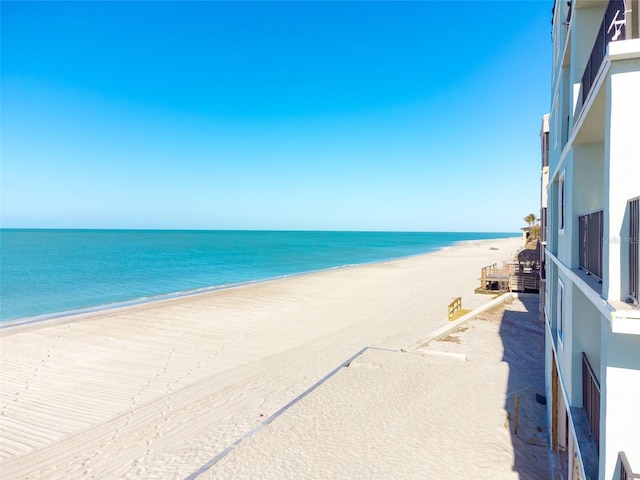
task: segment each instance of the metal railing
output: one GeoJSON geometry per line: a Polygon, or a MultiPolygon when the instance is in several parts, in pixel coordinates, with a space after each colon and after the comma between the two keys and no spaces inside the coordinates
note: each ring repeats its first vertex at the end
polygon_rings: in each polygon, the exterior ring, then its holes
{"type": "Polygon", "coordinates": [[[640,277],[639,273],[640,265],[640,198],[629,201],[629,286],[628,291],[629,299],[635,303],[639,303],[640,299],[640,277]]]}
{"type": "Polygon", "coordinates": [[[640,479],[640,474],[632,471],[631,467],[627,458],[625,452],[619,452],[620,466],[620,480],[625,480],[640,479]]]}
{"type": "Polygon", "coordinates": [[[600,427],[600,385],[592,368],[584,352],[582,354],[582,382],[583,404],[589,423],[592,435],[595,440],[596,447],[599,449],[600,427]]]}
{"type": "Polygon", "coordinates": [[[607,47],[610,41],[621,40],[626,39],[626,34],[624,22],[625,14],[625,4],[624,0],[610,0],[605,12],[604,17],[596,37],[593,48],[583,74],[581,84],[581,96],[583,107],[589,94],[606,53],[607,47]]]}
{"type": "Polygon", "coordinates": [[[578,237],[579,245],[579,266],[589,274],[592,274],[602,281],[603,269],[602,261],[603,245],[603,210],[578,217],[579,223],[579,233],[578,237]]]}

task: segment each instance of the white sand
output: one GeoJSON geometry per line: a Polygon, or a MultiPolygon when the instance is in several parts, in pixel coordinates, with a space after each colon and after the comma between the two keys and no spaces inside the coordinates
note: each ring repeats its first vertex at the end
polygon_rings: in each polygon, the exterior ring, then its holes
{"type": "MultiPolygon", "coordinates": [[[[509,259],[519,246],[519,238],[486,242],[470,242],[432,254],[380,264],[341,269],[210,293],[86,315],[1,331],[0,472],[3,478],[184,478],[366,345],[398,349],[412,345],[446,322],[446,306],[454,296],[463,296],[463,308],[474,308],[492,297],[472,294],[482,266],[509,259]]],[[[393,390],[400,399],[405,391],[425,390],[425,404],[429,400],[428,385],[438,385],[442,378],[430,367],[405,386],[401,380],[393,390]]],[[[350,453],[354,462],[372,461],[358,449],[350,453]]],[[[381,432],[375,421],[381,412],[370,411],[372,434],[381,432]]],[[[393,418],[390,424],[415,421],[408,415],[393,418]]],[[[428,357],[428,362],[451,363],[452,359],[428,357]]],[[[423,362],[427,357],[406,357],[408,362],[423,362]]],[[[384,352],[367,352],[367,358],[378,358],[384,352]]],[[[320,399],[319,389],[305,399],[320,399]]],[[[342,432],[337,416],[332,428],[342,432]]],[[[295,470],[290,470],[289,478],[301,478],[295,470]]],[[[259,433],[275,428],[280,419],[259,433]]],[[[458,459],[464,459],[464,452],[454,452],[458,459]]],[[[367,432],[365,420],[357,424],[367,432]]],[[[436,441],[428,448],[439,449],[436,441]]],[[[259,461],[254,467],[263,472],[259,461]]]]}
{"type": "Polygon", "coordinates": [[[544,330],[537,314],[537,295],[510,302],[504,321],[502,312],[483,314],[467,322],[454,333],[419,350],[395,352],[368,350],[264,428],[248,438],[198,478],[251,479],[255,478],[338,479],[441,479],[462,478],[485,479],[549,479],[550,467],[546,442],[546,407],[536,402],[535,393],[544,393],[544,330]],[[514,435],[514,397],[518,395],[518,432],[514,435]]]}

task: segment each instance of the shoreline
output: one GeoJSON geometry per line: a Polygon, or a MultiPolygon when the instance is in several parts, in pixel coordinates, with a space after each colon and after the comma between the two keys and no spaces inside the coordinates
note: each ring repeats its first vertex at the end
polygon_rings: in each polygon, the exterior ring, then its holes
{"type": "Polygon", "coordinates": [[[0,339],[2,346],[0,403],[3,413],[3,429],[0,438],[0,470],[5,478],[183,478],[311,387],[352,354],[367,346],[388,349],[410,348],[427,334],[446,324],[446,307],[452,297],[462,295],[464,307],[473,309],[490,301],[490,296],[473,294],[481,267],[494,262],[510,260],[521,244],[520,238],[466,242],[431,253],[369,265],[341,268],[95,313],[85,314],[1,330],[0,339]]]}
{"type": "Polygon", "coordinates": [[[476,240],[462,240],[443,247],[436,248],[430,251],[399,257],[362,263],[339,265],[316,270],[307,271],[235,283],[208,286],[195,289],[185,290],[115,302],[57,312],[46,313],[33,316],[7,320],[0,320],[0,331],[7,329],[30,326],[36,326],[42,323],[90,314],[98,314],[115,310],[183,298],[193,296],[210,294],[218,291],[239,288],[247,286],[320,273],[324,272],[356,267],[381,264],[427,255],[468,243],[488,243],[497,241],[515,239],[519,236],[501,238],[476,240]]]}

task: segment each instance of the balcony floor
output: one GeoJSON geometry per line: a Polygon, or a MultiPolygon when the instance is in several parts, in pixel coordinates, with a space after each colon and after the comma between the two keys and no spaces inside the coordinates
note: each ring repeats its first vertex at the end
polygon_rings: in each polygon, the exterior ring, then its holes
{"type": "Polygon", "coordinates": [[[599,472],[599,453],[594,439],[590,432],[589,421],[586,413],[583,408],[571,407],[571,411],[576,435],[582,458],[586,477],[586,480],[597,480],[599,472]]]}
{"type": "Polygon", "coordinates": [[[581,280],[589,287],[599,295],[602,296],[602,281],[593,275],[588,273],[581,268],[575,268],[570,270],[581,280]]]}

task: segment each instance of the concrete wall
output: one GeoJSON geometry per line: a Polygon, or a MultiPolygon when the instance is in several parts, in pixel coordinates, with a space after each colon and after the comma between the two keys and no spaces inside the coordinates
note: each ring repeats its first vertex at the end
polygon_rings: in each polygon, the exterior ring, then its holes
{"type": "Polygon", "coordinates": [[[554,255],[557,255],[558,247],[558,217],[557,212],[558,208],[558,199],[559,195],[558,188],[559,185],[557,180],[555,181],[550,181],[548,188],[548,202],[547,247],[554,255]]]}
{"type": "Polygon", "coordinates": [[[558,217],[558,227],[560,227],[561,217],[561,193],[560,188],[563,177],[565,187],[564,228],[559,228],[558,233],[557,258],[564,264],[570,268],[574,267],[572,259],[572,245],[574,236],[577,232],[577,218],[574,220],[575,212],[572,200],[574,193],[573,151],[570,151],[566,156],[563,165],[558,174],[559,187],[558,198],[558,204],[555,213],[558,217]]]}
{"type": "Polygon", "coordinates": [[[628,275],[628,264],[621,259],[627,254],[622,252],[629,246],[623,240],[626,236],[624,230],[626,223],[627,202],[631,199],[640,196],[640,135],[637,130],[640,123],[640,59],[614,62],[611,69],[611,76],[606,86],[607,92],[606,116],[607,120],[605,142],[608,148],[605,152],[605,207],[610,215],[604,231],[605,245],[603,259],[605,267],[610,267],[603,283],[603,297],[612,300],[624,300],[626,296],[626,279],[628,275]]]}
{"type": "MultiPolygon", "coordinates": [[[[573,332],[573,347],[574,353],[573,362],[575,371],[573,373],[572,381],[582,385],[581,372],[582,352],[585,352],[594,371],[599,381],[601,378],[601,372],[606,366],[601,366],[601,321],[602,317],[600,312],[580,290],[576,288],[573,293],[573,317],[572,321],[575,325],[573,332]]],[[[582,393],[580,390],[580,395],[575,397],[578,405],[582,404],[582,393]]]]}
{"type": "Polygon", "coordinates": [[[601,420],[601,429],[603,433],[601,447],[602,451],[601,456],[605,461],[600,463],[600,478],[611,479],[615,470],[618,452],[624,451],[636,473],[640,467],[640,336],[609,333],[606,338],[606,360],[602,363],[607,365],[605,378],[606,400],[602,407],[606,413],[601,420]]]}
{"type": "Polygon", "coordinates": [[[573,337],[578,334],[571,319],[574,314],[573,306],[574,285],[560,274],[559,276],[558,285],[562,285],[564,292],[562,300],[560,297],[560,289],[558,288],[557,298],[555,304],[555,313],[559,316],[560,301],[563,301],[562,307],[563,313],[562,330],[560,330],[560,319],[558,318],[556,322],[556,328],[558,333],[557,350],[557,357],[559,372],[560,376],[564,379],[564,384],[570,406],[581,406],[581,380],[575,376],[580,373],[575,364],[574,345],[573,337]]]}
{"type": "MultiPolygon", "coordinates": [[[[603,112],[600,101],[593,103],[589,118],[589,129],[581,130],[580,146],[568,144],[565,150],[567,115],[572,129],[580,83],[608,2],[604,0],[574,0],[570,31],[562,24],[566,19],[566,2],[556,1],[553,32],[554,46],[551,115],[549,119],[549,168],[547,249],[556,256],[560,264],[575,270],[578,266],[578,216],[598,210],[604,210],[602,298],[583,283],[580,276],[562,269],[548,261],[545,311],[548,322],[545,377],[550,415],[553,402],[551,395],[551,376],[554,345],[562,384],[570,405],[582,407],[582,352],[585,352],[601,383],[600,479],[613,480],[619,451],[624,451],[636,472],[640,469],[640,337],[634,329],[617,328],[612,332],[613,321],[608,311],[628,307],[615,303],[626,299],[628,270],[628,201],[640,195],[640,39],[610,43],[608,57],[603,65],[604,81],[599,95],[606,98],[603,112]],[[563,284],[564,296],[562,341],[558,340],[558,284],[563,284]],[[560,178],[564,178],[565,200],[565,226],[560,230],[560,178]],[[596,131],[604,132],[604,138],[589,136],[596,131]]],[[[636,322],[635,314],[627,312],[628,322],[636,322]]],[[[640,23],[638,1],[633,2],[640,23]]]]}
{"type": "Polygon", "coordinates": [[[577,216],[603,209],[604,205],[604,144],[591,144],[589,145],[575,145],[574,150],[574,184],[580,188],[574,188],[572,201],[574,205],[574,210],[577,216]]]}
{"type": "Polygon", "coordinates": [[[572,22],[572,50],[571,54],[572,78],[573,83],[580,83],[582,75],[592,50],[598,30],[603,19],[607,5],[606,1],[602,2],[598,2],[591,0],[579,2],[579,6],[574,11],[574,18],[572,22]]]}

